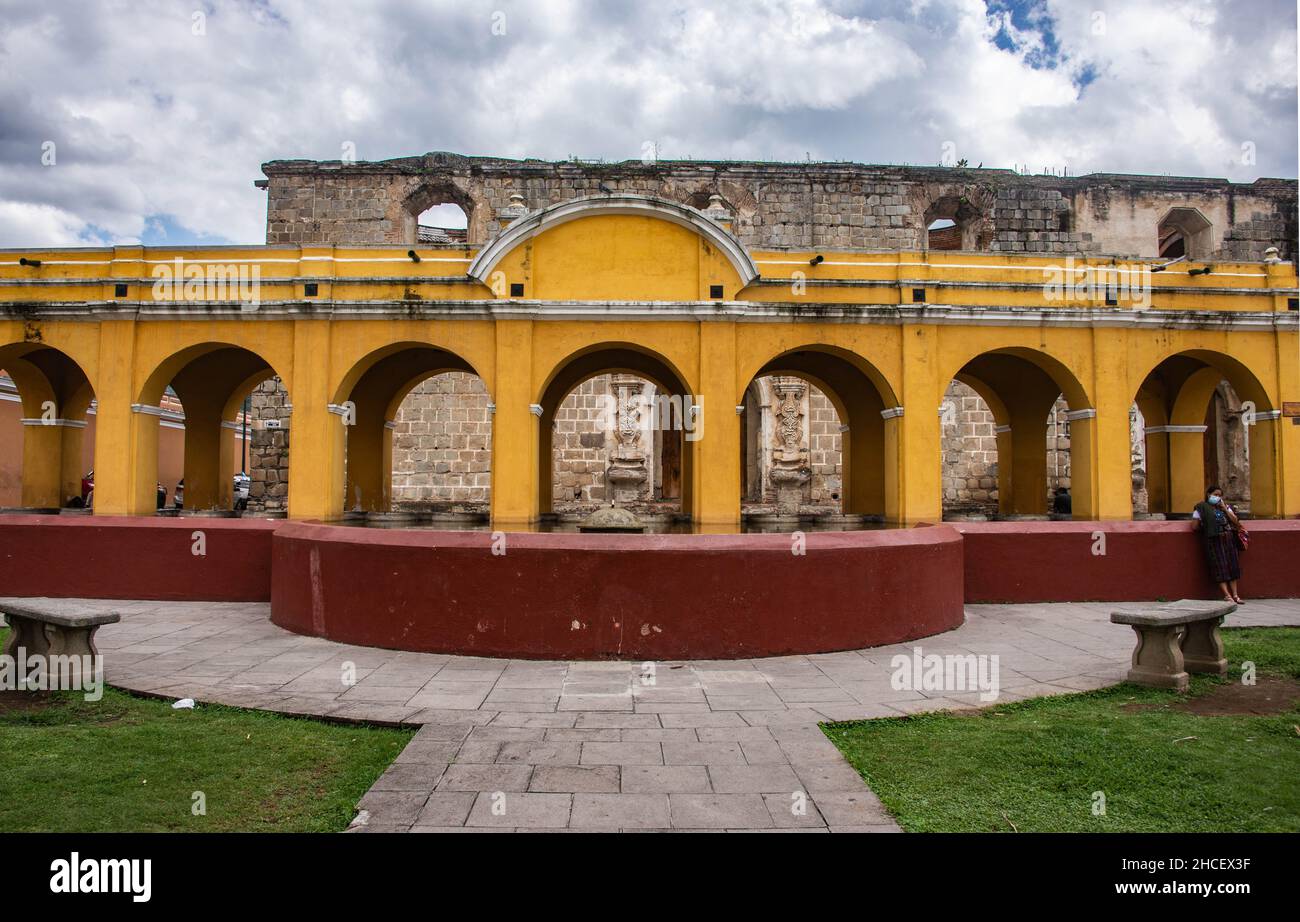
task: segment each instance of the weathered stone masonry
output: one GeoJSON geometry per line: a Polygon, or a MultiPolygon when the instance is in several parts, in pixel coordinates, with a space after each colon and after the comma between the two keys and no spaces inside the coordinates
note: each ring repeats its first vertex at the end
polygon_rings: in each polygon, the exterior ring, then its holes
{"type": "Polygon", "coordinates": [[[487,243],[515,214],[609,189],[655,195],[704,209],[716,193],[735,216],[733,231],[746,247],[841,247],[908,250],[926,247],[926,229],[936,218],[956,220],[964,249],[1025,253],[1159,256],[1159,226],[1186,213],[1208,224],[1195,255],[1258,261],[1269,246],[1279,246],[1283,260],[1294,258],[1297,231],[1295,183],[1265,178],[1249,184],[1214,179],[1098,174],[1077,177],[1025,176],[1007,170],[866,165],[849,163],[655,162],[585,163],[475,157],[441,152],[380,162],[273,161],[263,166],[268,197],[267,243],[298,244],[416,243],[418,215],[435,204],[455,203],[465,211],[469,244],[487,243]]]}

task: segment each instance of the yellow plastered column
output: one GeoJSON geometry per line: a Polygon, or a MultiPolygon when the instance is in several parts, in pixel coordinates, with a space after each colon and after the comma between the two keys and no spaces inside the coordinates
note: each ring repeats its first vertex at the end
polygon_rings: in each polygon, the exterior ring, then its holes
{"type": "Polygon", "coordinates": [[[135,325],[133,320],[108,320],[100,324],[100,372],[97,387],[93,506],[95,515],[152,515],[156,510],[156,482],[158,417],[133,412],[132,407],[136,397],[135,325]]]}
{"type": "Polygon", "coordinates": [[[1253,516],[1268,517],[1277,514],[1279,493],[1277,429],[1281,419],[1258,419],[1248,428],[1250,462],[1251,512],[1253,516]]]}
{"type": "Polygon", "coordinates": [[[383,411],[374,400],[365,406],[358,404],[356,408],[357,419],[355,424],[347,427],[347,481],[344,503],[345,509],[371,512],[389,512],[389,493],[391,481],[391,430],[386,428],[383,411]]]}
{"type": "Polygon", "coordinates": [[[296,519],[336,519],[343,513],[344,417],[330,410],[330,328],[328,320],[301,320],[294,323],[294,368],[290,394],[293,409],[290,419],[289,460],[289,517],[296,519]]]}
{"type": "Polygon", "coordinates": [[[1196,503],[1203,501],[1206,482],[1204,459],[1205,428],[1201,426],[1190,426],[1195,431],[1171,431],[1168,435],[1169,481],[1170,513],[1190,514],[1196,503]]]}
{"type": "Polygon", "coordinates": [[[184,505],[187,510],[210,510],[220,508],[221,446],[222,428],[219,404],[210,398],[186,400],[182,394],[185,413],[184,462],[183,473],[185,484],[184,505]]]}
{"type": "Polygon", "coordinates": [[[1148,500],[1148,512],[1153,513],[1170,513],[1169,454],[1170,441],[1167,432],[1152,432],[1148,430],[1145,438],[1146,460],[1146,485],[1148,500]]]}
{"type": "Polygon", "coordinates": [[[539,419],[529,408],[540,397],[532,391],[533,322],[528,320],[498,320],[496,324],[496,378],[493,389],[493,397],[496,407],[492,420],[491,497],[492,520],[494,525],[520,525],[535,521],[539,515],[539,419]]]}
{"type": "Polygon", "coordinates": [[[82,467],[82,453],[86,429],[83,418],[75,421],[79,425],[66,425],[61,427],[61,473],[60,496],[64,502],[71,497],[81,495],[81,477],[85,472],[82,467]]]}
{"type": "MultiPolygon", "coordinates": [[[[1114,442],[1114,432],[1101,436],[1101,410],[1070,411],[1070,445],[1072,518],[1076,520],[1132,519],[1131,492],[1124,494],[1128,499],[1122,500],[1117,496],[1111,496],[1112,505],[1104,508],[1103,501],[1108,495],[1100,480],[1106,476],[1106,487],[1117,488],[1121,483],[1126,490],[1131,490],[1131,473],[1126,473],[1127,479],[1120,481],[1116,472],[1103,475],[1098,459],[1100,442],[1114,442]],[[1075,412],[1097,414],[1075,416],[1075,412]]],[[[1128,419],[1126,412],[1122,419],[1128,419]]]]}
{"type": "Polygon", "coordinates": [[[61,506],[62,442],[63,427],[52,420],[49,424],[34,424],[25,422],[23,426],[23,458],[21,500],[23,508],[56,508],[61,506]]]}
{"type": "MultiPolygon", "coordinates": [[[[1027,515],[1041,515],[1047,513],[1046,428],[1043,422],[1046,412],[1022,410],[1012,414],[1011,432],[1012,451],[1009,459],[1004,461],[1002,454],[998,456],[1000,474],[1006,468],[1010,469],[1010,496],[1007,511],[1012,514],[1027,515]]],[[[1004,505],[999,492],[1000,508],[1004,505]]],[[[1072,435],[1076,424],[1072,424],[1072,435]]]]}
{"type": "Polygon", "coordinates": [[[734,321],[709,321],[699,323],[700,378],[695,402],[703,408],[697,412],[697,431],[686,436],[694,439],[690,474],[693,486],[691,498],[693,508],[686,509],[702,527],[731,529],[739,526],[741,513],[740,450],[740,419],[735,407],[741,401],[737,389],[736,326],[734,321]]]}
{"type": "Polygon", "coordinates": [[[1093,330],[1093,402],[1096,417],[1086,419],[1076,418],[1073,412],[1083,408],[1071,407],[1071,476],[1073,515],[1075,519],[1132,520],[1132,476],[1130,411],[1138,383],[1129,384],[1127,340],[1131,334],[1128,330],[1104,327],[1093,330]]]}
{"type": "MultiPolygon", "coordinates": [[[[1275,426],[1273,437],[1277,471],[1278,494],[1275,509],[1278,514],[1287,517],[1300,516],[1300,428],[1296,418],[1282,417],[1267,425],[1275,426]]],[[[1277,336],[1279,388],[1277,409],[1281,409],[1284,402],[1294,403],[1300,400],[1300,332],[1279,332],[1277,336]]]]}
{"type": "Polygon", "coordinates": [[[998,465],[997,489],[998,493],[998,511],[1001,516],[1015,513],[1015,499],[1013,474],[1015,454],[1014,449],[1015,441],[1010,424],[995,425],[998,465]]]}
{"type": "MultiPolygon", "coordinates": [[[[902,329],[902,403],[905,413],[890,421],[897,433],[894,457],[885,459],[894,470],[893,477],[886,480],[886,516],[889,521],[908,525],[923,521],[940,521],[942,517],[941,473],[942,463],[938,407],[947,382],[939,382],[937,367],[937,329],[932,325],[904,325],[902,329]]],[[[886,448],[891,446],[890,425],[886,425],[886,448]]]]}

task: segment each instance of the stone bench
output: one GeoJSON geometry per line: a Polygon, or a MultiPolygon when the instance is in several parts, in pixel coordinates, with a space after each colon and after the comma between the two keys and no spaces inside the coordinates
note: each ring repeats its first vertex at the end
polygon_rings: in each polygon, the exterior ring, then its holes
{"type": "Polygon", "coordinates": [[[1134,651],[1128,681],[1141,685],[1185,691],[1189,688],[1189,672],[1224,675],[1228,672],[1219,628],[1224,617],[1237,609],[1236,604],[1223,601],[1181,600],[1156,607],[1133,611],[1114,611],[1109,618],[1114,623],[1131,625],[1137,636],[1137,645],[1134,651]]]}
{"type": "Polygon", "coordinates": [[[27,656],[98,656],[98,651],[94,642],[94,634],[101,625],[118,622],[122,619],[117,611],[87,612],[80,600],[39,598],[0,599],[0,613],[6,616],[11,630],[3,651],[5,655],[16,656],[19,647],[25,648],[27,656]]]}

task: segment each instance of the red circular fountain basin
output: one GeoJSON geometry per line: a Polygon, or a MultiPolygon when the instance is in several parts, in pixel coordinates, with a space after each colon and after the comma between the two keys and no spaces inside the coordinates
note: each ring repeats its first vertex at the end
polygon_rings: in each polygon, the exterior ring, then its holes
{"type": "Polygon", "coordinates": [[[528,658],[734,658],[855,649],[927,636],[959,626],[963,619],[962,545],[960,535],[950,526],[875,531],[808,533],[799,549],[790,535],[609,535],[506,533],[503,543],[485,532],[388,531],[292,522],[277,529],[273,538],[272,622],[286,629],[342,642],[408,650],[528,658]]]}

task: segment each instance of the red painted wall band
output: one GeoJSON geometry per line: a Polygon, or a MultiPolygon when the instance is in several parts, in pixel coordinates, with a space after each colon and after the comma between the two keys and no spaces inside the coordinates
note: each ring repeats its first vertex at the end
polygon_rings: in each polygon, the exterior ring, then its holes
{"type": "Polygon", "coordinates": [[[271,597],[271,536],[283,521],[230,519],[28,515],[0,515],[0,596],[32,596],[154,600],[265,601],[271,597]],[[195,531],[203,534],[202,547],[196,547],[195,531]]]}
{"type": "MultiPolygon", "coordinates": [[[[1219,598],[1221,594],[1210,580],[1202,540],[1189,521],[1149,522],[1064,522],[954,523],[964,540],[965,600],[972,603],[1011,603],[1056,601],[1136,601],[1190,598],[1219,598]]],[[[1243,598],[1291,598],[1300,596],[1300,520],[1259,520],[1246,523],[1251,536],[1250,549],[1241,555],[1242,575],[1239,588],[1243,598]]]]}
{"type": "MultiPolygon", "coordinates": [[[[807,554],[792,555],[789,535],[659,536],[507,534],[504,554],[494,554],[488,533],[375,530],[261,520],[0,516],[0,596],[50,596],[159,600],[272,601],[272,621],[290,630],[351,643],[417,650],[525,657],[726,658],[853,649],[928,636],[961,624],[963,602],[1136,601],[1217,596],[1209,581],[1200,538],[1188,522],[1070,522],[964,523],[906,530],[807,534],[807,554]],[[204,555],[195,554],[195,532],[204,533],[204,555]]],[[[1251,521],[1252,547],[1242,557],[1245,597],[1300,597],[1300,521],[1251,521]]]]}

